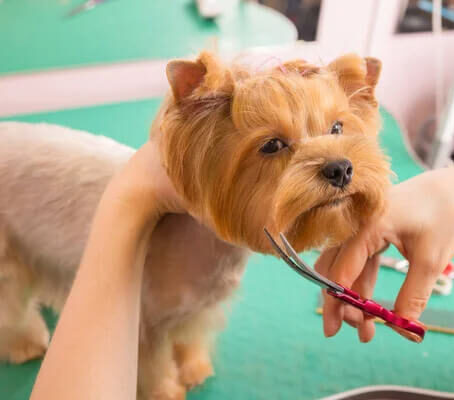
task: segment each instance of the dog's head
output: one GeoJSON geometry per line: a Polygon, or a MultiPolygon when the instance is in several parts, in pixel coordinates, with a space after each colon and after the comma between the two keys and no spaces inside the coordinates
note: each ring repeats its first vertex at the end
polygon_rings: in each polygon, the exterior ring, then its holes
{"type": "Polygon", "coordinates": [[[262,252],[272,251],[262,231],[265,226],[273,233],[285,232],[297,250],[334,244],[344,240],[357,230],[364,219],[382,211],[385,205],[384,191],[389,182],[389,165],[377,142],[379,123],[378,105],[373,93],[382,66],[378,60],[349,55],[337,59],[326,67],[316,67],[301,60],[290,62],[264,72],[253,72],[238,66],[227,67],[211,54],[202,52],[197,61],[171,61],[166,68],[172,91],[160,116],[161,148],[164,164],[173,183],[186,202],[189,212],[209,226],[224,240],[262,252]]]}

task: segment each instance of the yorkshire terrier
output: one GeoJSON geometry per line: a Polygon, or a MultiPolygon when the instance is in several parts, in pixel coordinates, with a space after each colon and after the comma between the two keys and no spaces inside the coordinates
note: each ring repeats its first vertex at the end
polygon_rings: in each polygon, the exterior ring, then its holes
{"type": "MultiPolygon", "coordinates": [[[[238,65],[227,65],[210,53],[202,53],[196,61],[175,60],[167,65],[167,74],[171,89],[152,127],[151,139],[159,148],[163,166],[187,206],[188,214],[164,216],[152,235],[144,273],[140,343],[138,395],[144,399],[184,399],[186,390],[200,384],[213,373],[210,356],[215,335],[222,325],[222,306],[239,284],[250,250],[266,253],[272,252],[263,232],[264,226],[272,233],[284,232],[298,251],[335,245],[350,237],[364,221],[385,209],[385,191],[389,183],[389,165],[377,142],[379,123],[378,105],[374,93],[381,67],[379,60],[349,55],[341,57],[326,66],[316,66],[298,59],[260,72],[238,65]]],[[[16,363],[42,356],[48,345],[49,333],[39,311],[40,305],[48,305],[59,311],[65,301],[86,242],[91,219],[107,182],[131,157],[133,150],[109,139],[57,126],[4,122],[0,127],[0,358],[16,363]]]]}

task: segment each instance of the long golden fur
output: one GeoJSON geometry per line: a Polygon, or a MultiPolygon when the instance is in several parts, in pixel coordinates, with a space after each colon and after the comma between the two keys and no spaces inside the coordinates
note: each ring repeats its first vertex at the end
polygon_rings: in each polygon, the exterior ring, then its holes
{"type": "MultiPolygon", "coordinates": [[[[152,235],[144,273],[140,337],[138,393],[141,399],[164,400],[183,399],[188,389],[201,383],[213,373],[210,354],[216,332],[222,325],[222,303],[229,299],[240,281],[250,249],[265,253],[272,252],[262,231],[265,226],[274,233],[284,231],[298,250],[335,244],[349,237],[367,217],[383,211],[389,172],[388,163],[377,143],[379,124],[378,105],[373,93],[381,68],[376,59],[365,59],[352,55],[341,57],[323,68],[298,60],[257,73],[239,65],[227,66],[210,53],[202,53],[196,61],[178,60],[169,63],[167,71],[171,89],[152,127],[151,139],[159,148],[163,163],[173,183],[187,205],[188,215],[170,215],[163,218],[152,235]],[[348,159],[354,174],[349,185],[333,186],[322,173],[326,164],[348,159]],[[262,151],[273,140],[280,150],[272,153],[262,151]],[[343,134],[330,135],[336,121],[343,126],[343,134]]],[[[108,139],[57,126],[5,122],[0,125],[0,358],[16,363],[43,355],[50,336],[37,308],[43,303],[61,310],[80,260],[96,205],[110,177],[127,162],[133,150],[108,139]]]]}
{"type": "Polygon", "coordinates": [[[300,61],[287,63],[270,71],[253,73],[243,68],[224,69],[209,53],[203,53],[196,63],[174,61],[168,68],[169,79],[173,87],[174,101],[169,103],[161,124],[164,161],[169,175],[195,215],[201,217],[223,240],[261,252],[271,251],[262,230],[265,225],[275,233],[285,230],[299,251],[342,241],[358,229],[360,222],[372,214],[383,211],[383,191],[388,183],[388,164],[375,139],[379,129],[378,105],[374,95],[374,87],[377,82],[380,66],[376,59],[363,59],[354,55],[344,56],[322,69],[300,61]],[[354,179],[347,189],[341,191],[329,185],[319,172],[327,162],[347,158],[353,165],[354,179]],[[260,147],[272,138],[279,138],[289,146],[277,155],[264,155],[259,152],[260,147]],[[334,121],[342,121],[344,134],[330,136],[329,131],[334,121]],[[345,200],[337,207],[317,207],[341,197],[345,200]]]}

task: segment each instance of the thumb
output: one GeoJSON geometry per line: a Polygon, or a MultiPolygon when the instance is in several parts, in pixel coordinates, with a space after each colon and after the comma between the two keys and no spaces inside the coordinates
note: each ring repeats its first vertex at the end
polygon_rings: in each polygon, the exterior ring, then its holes
{"type": "Polygon", "coordinates": [[[425,308],[431,294],[433,286],[436,280],[436,276],[434,277],[424,276],[417,269],[426,270],[427,264],[422,263],[420,264],[413,264],[410,268],[406,278],[399,292],[399,294],[396,300],[394,310],[398,315],[411,320],[417,320],[425,308]]]}
{"type": "Polygon", "coordinates": [[[395,312],[401,316],[408,319],[417,320],[425,308],[437,279],[440,274],[449,261],[449,258],[437,256],[434,251],[424,251],[428,248],[424,246],[418,246],[418,250],[410,259],[410,264],[408,272],[395,303],[395,312]]]}
{"type": "MultiPolygon", "coordinates": [[[[360,275],[366,263],[369,256],[365,240],[363,235],[358,235],[348,240],[341,248],[333,264],[329,270],[327,275],[329,279],[339,284],[350,288],[360,275]]],[[[326,296],[325,300],[323,313],[324,331],[326,337],[334,336],[340,329],[344,318],[344,303],[330,296],[326,296]]]]}
{"type": "MultiPolygon", "coordinates": [[[[394,310],[396,314],[410,320],[417,321],[420,317],[425,308],[430,297],[434,286],[439,275],[449,260],[449,256],[445,261],[444,257],[435,256],[433,252],[423,251],[428,248],[424,246],[418,246],[419,250],[411,257],[409,270],[396,300],[394,310]]],[[[398,328],[392,327],[399,333],[412,340],[411,334],[398,328]]]]}

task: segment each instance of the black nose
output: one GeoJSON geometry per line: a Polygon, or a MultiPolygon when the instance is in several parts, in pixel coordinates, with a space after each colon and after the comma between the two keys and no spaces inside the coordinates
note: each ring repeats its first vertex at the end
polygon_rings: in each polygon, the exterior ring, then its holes
{"type": "Polygon", "coordinates": [[[346,159],[329,162],[322,167],[322,174],[328,181],[332,185],[339,188],[343,188],[348,185],[351,181],[353,173],[353,167],[350,161],[346,159]]]}

